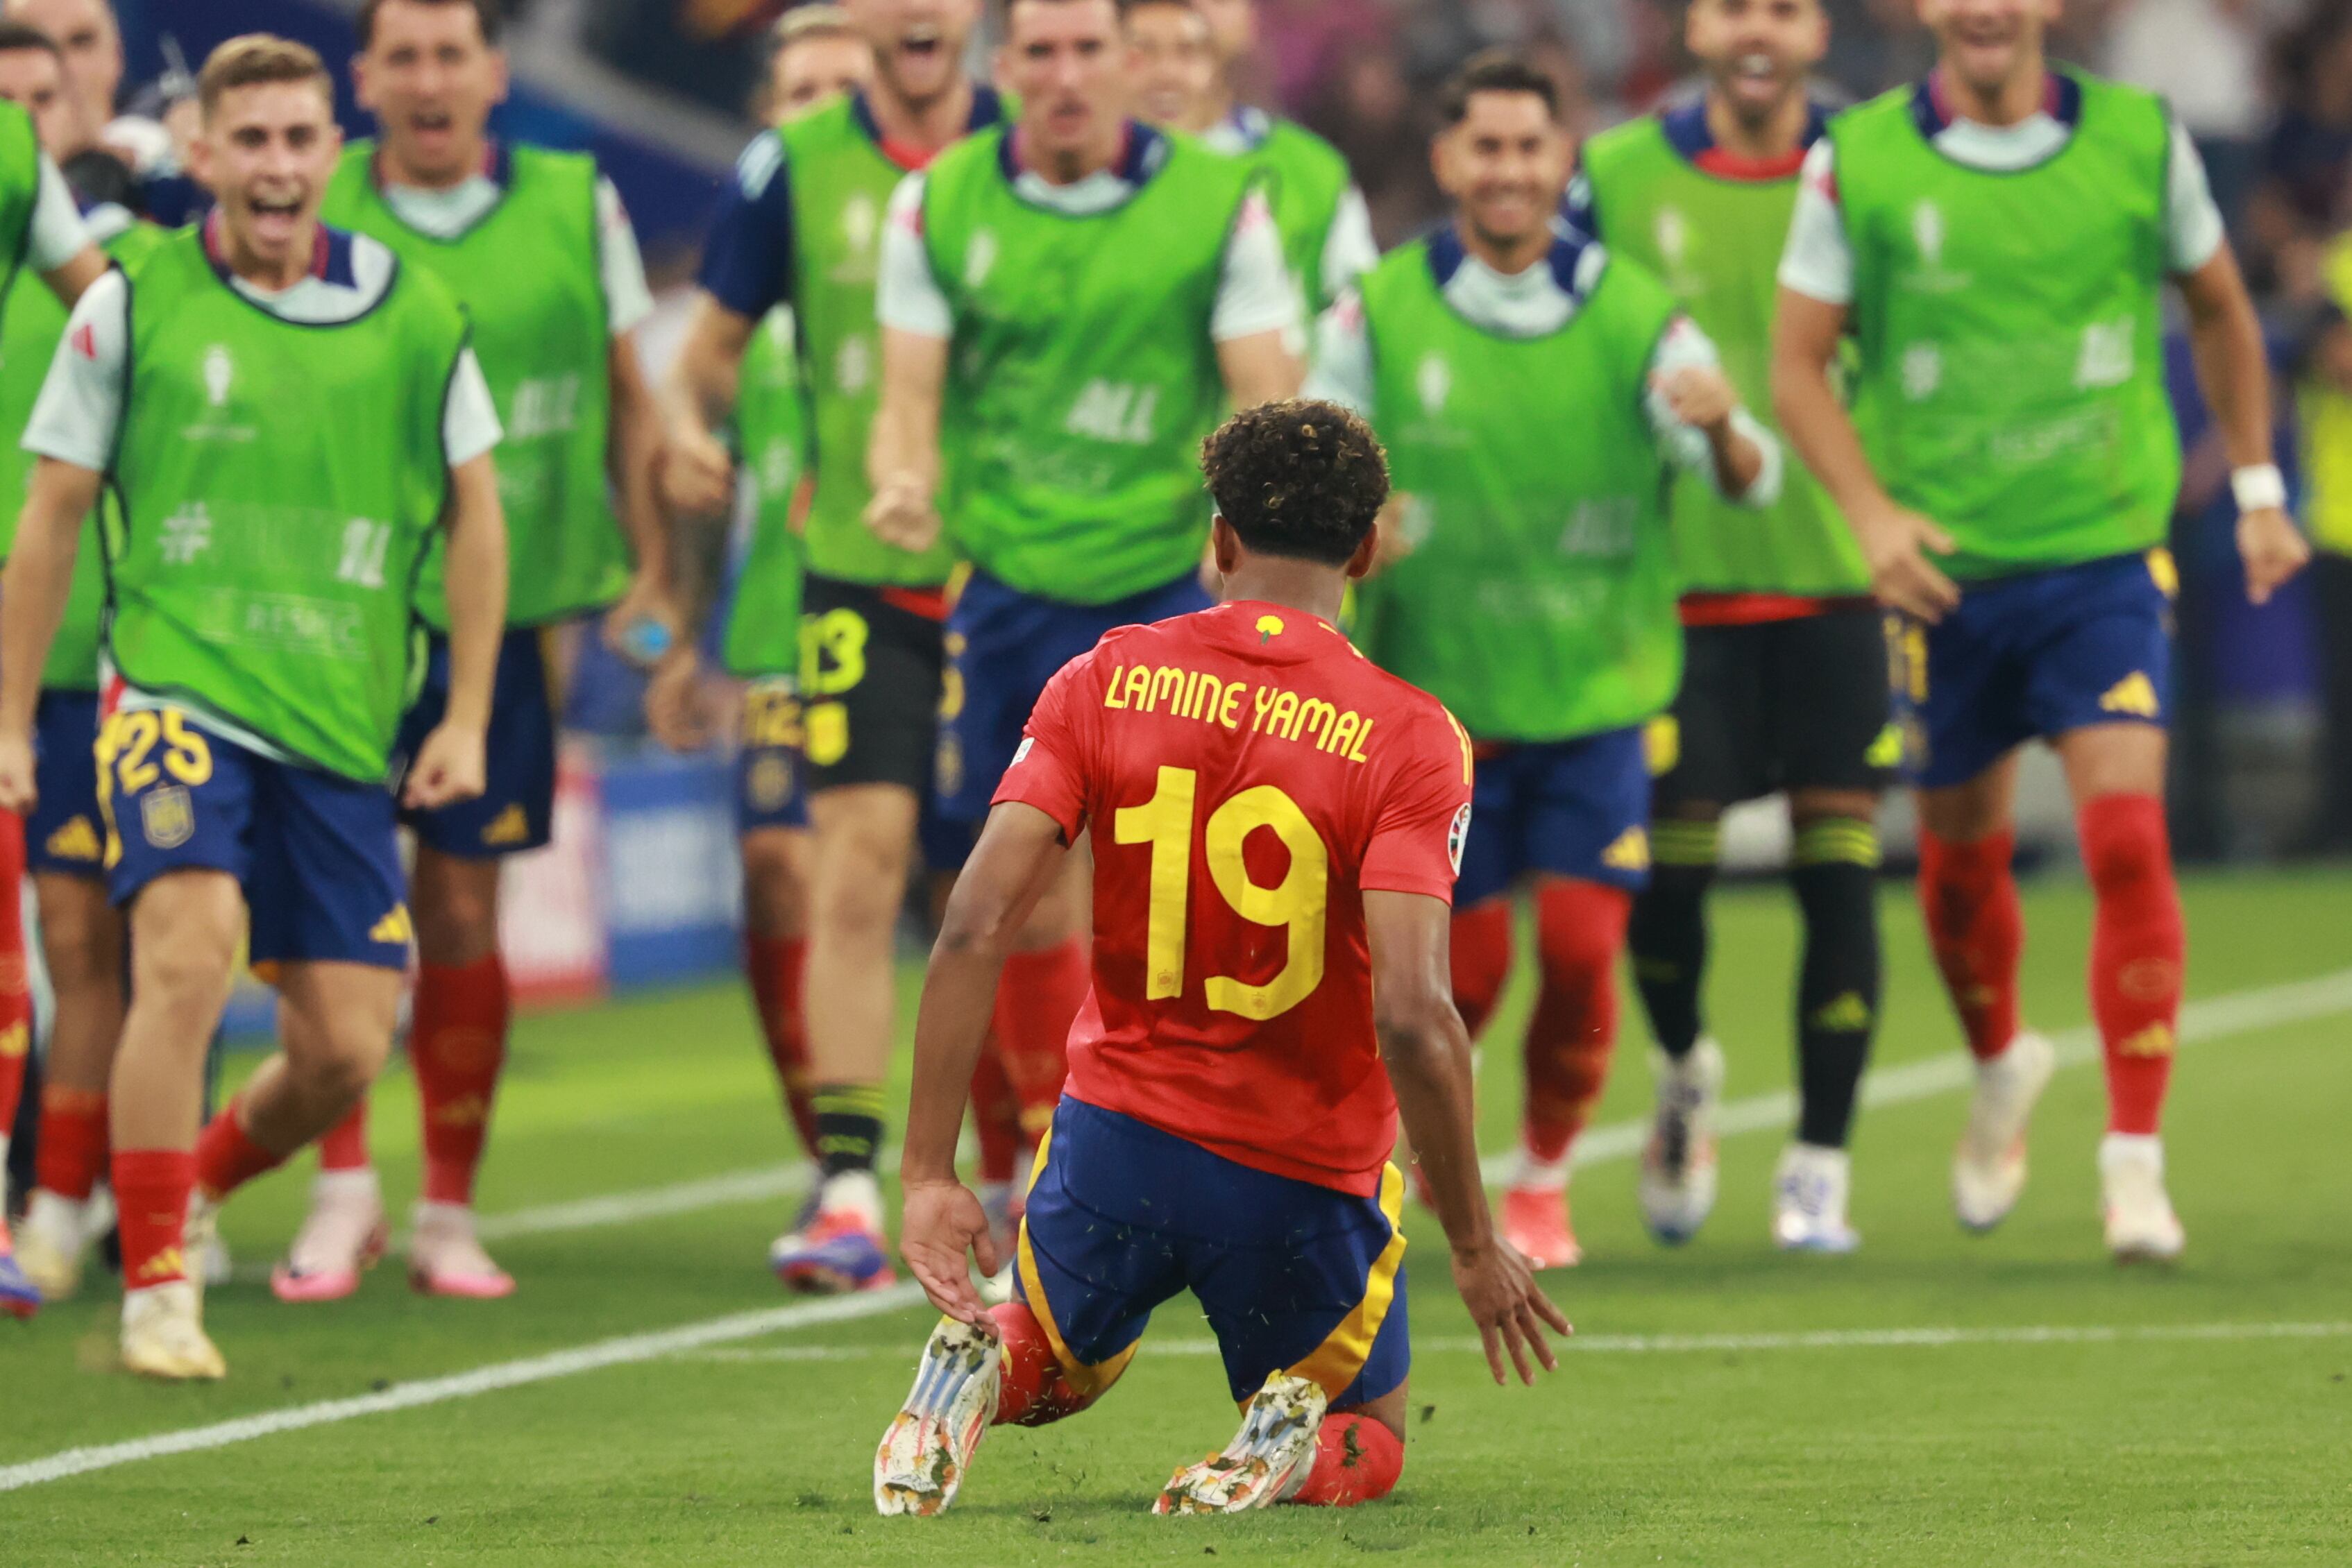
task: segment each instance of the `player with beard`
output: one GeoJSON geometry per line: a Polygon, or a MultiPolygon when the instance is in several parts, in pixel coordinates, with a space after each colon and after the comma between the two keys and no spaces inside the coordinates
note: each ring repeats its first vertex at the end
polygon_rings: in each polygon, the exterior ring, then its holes
{"type": "Polygon", "coordinates": [[[1308,324],[1380,257],[1366,204],[1340,152],[1310,130],[1237,100],[1235,81],[1258,47],[1257,0],[1135,0],[1124,8],[1138,117],[1155,125],[1196,134],[1216,149],[1244,159],[1257,174],[1281,235],[1285,255],[1308,324]]]}
{"type": "MultiPolygon", "coordinates": [[[[1687,662],[1673,711],[1657,727],[1665,768],[1654,783],[1653,870],[1628,928],[1634,974],[1657,1040],[1655,1121],[1639,1180],[1645,1222],[1661,1240],[1686,1240],[1713,1207],[1716,1181],[1713,1121],[1724,1067],[1702,1018],[1706,893],[1716,873],[1719,817],[1730,804],[1785,790],[1795,845],[1790,877],[1805,928],[1794,1001],[1800,1117],[1773,1183],[1772,1236],[1782,1248],[1844,1252],[1858,1241],[1847,1219],[1849,1126],[1878,1010],[1881,979],[1875,896],[1877,789],[1894,759],[1882,632],[1859,552],[1819,484],[1799,472],[1764,517],[1732,509],[1700,481],[1678,477],[1671,498],[1687,662]]],[[[1806,149],[1819,139],[1830,109],[1809,94],[1808,75],[1828,47],[1828,19],[1818,0],[1693,0],[1685,39],[1707,74],[1702,95],[1593,138],[1570,203],[1570,221],[1657,275],[1722,353],[1727,372],[1749,407],[1768,404],[1775,275],[1806,149]]]]}
{"type": "MultiPolygon", "coordinates": [[[[872,85],[757,137],[744,151],[706,249],[699,296],[671,380],[665,485],[677,510],[709,515],[730,503],[736,462],[716,433],[731,411],[757,324],[779,305],[792,307],[807,404],[809,482],[798,636],[777,641],[788,622],[759,618],[766,645],[744,653],[762,673],[744,693],[746,735],[801,737],[810,845],[803,939],[798,801],[761,784],[756,757],[746,765],[740,813],[747,894],[747,966],[761,1022],[797,1123],[813,1144],[823,1178],[811,1210],[771,1248],[770,1264],[789,1286],[824,1291],[879,1288],[892,1280],[873,1169],[894,1028],[895,935],[930,780],[937,711],[942,696],[950,547],[936,538],[912,547],[871,535],[860,520],[870,496],[864,460],[882,378],[874,297],[887,208],[896,184],[959,138],[1000,121],[997,94],[965,77],[961,60],[977,19],[978,0],[846,0],[843,10],[873,49],[872,85]],[[824,985],[803,991],[803,970],[824,974],[824,985]]],[[[764,567],[740,590],[753,597],[791,591],[777,571],[764,567]]]]}
{"type": "Polygon", "coordinates": [[[1510,962],[1511,892],[1523,876],[1532,880],[1540,986],[1526,1041],[1522,1158],[1504,1199],[1506,1235],[1539,1267],[1569,1266],[1580,1258],[1566,1204],[1571,1146],[1603,1087],[1616,1030],[1615,971],[1632,898],[1648,870],[1649,768],[1643,728],[1671,702],[1682,665],[1665,483],[1696,483],[1746,507],[1769,507],[1780,491],[1780,446],[1743,408],[1708,340],[1645,269],[1555,223],[1573,157],[1552,78],[1505,54],[1477,56],[1446,88],[1433,165],[1455,205],[1454,222],[1391,254],[1322,322],[1314,387],[1363,411],[1388,446],[1402,503],[1392,508],[1394,559],[1359,589],[1360,637],[1369,656],[1448,704],[1479,747],[1476,805],[1457,894],[1453,965],[1457,1000],[1474,1031],[1489,1017],[1510,962]]]}
{"type": "Polygon", "coordinates": [[[1810,153],[1780,270],[1772,382],[1782,423],[1855,534],[1879,600],[1901,617],[1895,687],[1920,815],[1920,892],[1931,944],[1978,1067],[1975,1096],[1953,1166],[1953,1201],[1964,1226],[1990,1229],[2022,1192],[2028,1117],[2054,1065],[2051,1042],[2020,1025],[2017,986],[2021,929],[2011,863],[2017,753],[2028,739],[2049,741],[2065,770],[2095,904],[2088,985],[2105,1062],[2110,1114],[2098,1154],[2107,1246],[2119,1260],[2176,1258],[2186,1240],[2165,1186],[2158,1124],[2175,1044],[2186,942],[2163,810],[2173,566],[2164,549],[2181,462],[2165,382],[2163,286],[2179,287],[2199,376],[2231,464],[2248,593],[2258,602],[2300,569],[2309,550],[2283,509],[2262,333],[2189,138],[2155,95],[2048,64],[2042,45],[2059,0],[1920,0],[1938,60],[1927,78],[1836,117],[1810,153]]]}

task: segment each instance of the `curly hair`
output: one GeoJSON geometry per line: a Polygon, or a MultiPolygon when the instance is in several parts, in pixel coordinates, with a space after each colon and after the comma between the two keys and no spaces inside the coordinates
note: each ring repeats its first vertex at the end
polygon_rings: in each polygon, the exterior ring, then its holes
{"type": "Polygon", "coordinates": [[[1297,399],[1259,405],[1235,413],[1202,443],[1202,465],[1218,511],[1253,551],[1336,565],[1347,563],[1368,535],[1391,490],[1386,455],[1370,427],[1357,414],[1332,402],[1297,399]]]}

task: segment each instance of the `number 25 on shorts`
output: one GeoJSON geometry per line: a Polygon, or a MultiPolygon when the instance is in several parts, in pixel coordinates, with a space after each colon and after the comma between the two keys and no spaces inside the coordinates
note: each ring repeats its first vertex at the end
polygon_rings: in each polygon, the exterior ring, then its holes
{"type": "MultiPolygon", "coordinates": [[[[1216,891],[1234,914],[1252,924],[1286,928],[1288,955],[1282,969],[1262,985],[1214,975],[1205,980],[1208,1007],[1262,1021],[1279,1016],[1312,994],[1324,976],[1328,882],[1327,847],[1303,810],[1279,787],[1260,784],[1232,796],[1210,813],[1205,826],[1203,853],[1216,891]],[[1243,850],[1251,832],[1262,827],[1274,831],[1289,852],[1289,868],[1279,883],[1268,888],[1251,880],[1243,850]]],[[[1192,846],[1195,829],[1197,775],[1192,769],[1161,766],[1151,800],[1114,812],[1115,842],[1150,845],[1146,995],[1152,999],[1179,998],[1184,991],[1192,846]]]]}

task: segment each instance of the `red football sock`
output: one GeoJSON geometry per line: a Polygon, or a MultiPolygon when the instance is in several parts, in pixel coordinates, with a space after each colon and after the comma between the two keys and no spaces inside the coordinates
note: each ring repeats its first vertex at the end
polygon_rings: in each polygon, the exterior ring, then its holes
{"type": "Polygon", "coordinates": [[[1923,829],[1919,835],[1918,894],[1933,952],[1974,1058],[1984,1061],[2003,1052],[2018,1031],[2017,978],[2023,936],[2022,919],[2011,864],[2015,833],[2008,829],[1969,842],[1945,841],[1923,829]]]}
{"type": "Polygon", "coordinates": [[[1298,1491],[1284,1500],[1296,1505],[1347,1507],[1379,1500],[1392,1491],[1404,1465],[1404,1447],[1401,1438],[1383,1423],[1360,1415],[1343,1414],[1327,1417],[1318,1435],[1316,1453],[1309,1474],[1298,1491]]]}
{"type": "Polygon", "coordinates": [[[504,1059],[510,1007],[507,973],[496,951],[465,966],[420,965],[409,1045],[421,1104],[425,1161],[424,1197],[428,1202],[469,1205],[485,1142],[499,1075],[504,1059]]]}
{"type": "Polygon", "coordinates": [[[2157,1132],[2176,1044],[2175,1028],[2183,984],[2185,930],[2173,873],[2163,803],[2155,795],[2118,793],[2094,798],[2083,806],[2077,818],[2080,846],[2096,904],[2089,967],[2091,1006],[2103,1040],[2111,1132],[2150,1135],[2157,1132]]]}
{"type": "Polygon", "coordinates": [[[992,1035],[984,1041],[972,1078],[971,1099],[975,1135],[979,1147],[979,1178],[982,1183],[1009,1184],[1015,1178],[1022,1138],[1021,1107],[992,1035]]]}
{"type": "Polygon", "coordinates": [[[1077,1412],[1092,1402],[1072,1389],[1044,1331],[1029,1307],[1018,1301],[994,1307],[990,1313],[997,1325],[1003,1349],[999,1407],[992,1424],[1045,1426],[1077,1412]]]}
{"type": "Polygon", "coordinates": [[[1508,897],[1496,897],[1455,913],[1450,925],[1451,976],[1454,1002],[1470,1034],[1475,1039],[1486,1022],[1502,993],[1513,962],[1513,906],[1508,897]]]}
{"type": "Polygon", "coordinates": [[[16,1125],[32,1038],[32,1005],[28,986],[26,939],[22,915],[22,883],[26,865],[23,820],[14,812],[0,811],[0,1140],[5,1140],[16,1125]]]}
{"type": "Polygon", "coordinates": [[[765,1041],[786,1103],[787,1110],[804,1151],[814,1159],[818,1146],[803,998],[807,942],[802,937],[772,937],[747,933],[745,960],[749,980],[765,1041]]]}
{"type": "Polygon", "coordinates": [[[119,1234],[126,1291],[148,1288],[187,1278],[183,1245],[185,1216],[195,1176],[195,1155],[180,1150],[118,1150],[111,1158],[111,1182],[119,1211],[119,1234]]]}
{"type": "Polygon", "coordinates": [[[199,1133],[194,1157],[197,1186],[208,1198],[217,1202],[250,1180],[276,1167],[286,1156],[263,1147],[250,1136],[239,1121],[239,1102],[233,1100],[199,1133]]]}
{"type": "Polygon", "coordinates": [[[1066,1039],[1090,984],[1090,956],[1086,939],[1075,936],[1043,951],[1013,953],[1006,962],[996,993],[992,1022],[1003,1066],[1021,1103],[1023,1130],[1033,1143],[1049,1129],[1066,1071],[1066,1039]]]}
{"type": "Polygon", "coordinates": [[[44,1089],[35,1154],[36,1185],[41,1189],[75,1201],[87,1200],[106,1165],[108,1149],[108,1102],[104,1092],[51,1087],[44,1089]]]}
{"type": "Polygon", "coordinates": [[[1528,1153],[1549,1165],[1564,1158],[1603,1088],[1615,1040],[1617,1012],[1615,967],[1625,939],[1632,898],[1625,890],[1584,880],[1554,878],[1544,881],[1538,889],[1538,932],[1542,982],[1525,1040],[1526,1099],[1524,1138],[1528,1153]]]}
{"type": "Polygon", "coordinates": [[[369,1106],[367,1096],[363,1093],[345,1117],[322,1135],[319,1142],[320,1164],[322,1172],[345,1172],[368,1169],[371,1166],[367,1124],[369,1106]]]}

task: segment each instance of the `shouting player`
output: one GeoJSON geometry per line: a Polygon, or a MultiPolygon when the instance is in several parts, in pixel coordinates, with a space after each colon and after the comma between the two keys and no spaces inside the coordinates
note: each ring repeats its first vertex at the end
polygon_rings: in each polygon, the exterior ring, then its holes
{"type": "MultiPolygon", "coordinates": [[[[1724,1068],[1702,1021],[1700,999],[1707,945],[1705,899],[1717,867],[1718,820],[1727,805],[1785,790],[1795,839],[1790,879],[1806,930],[1795,997],[1800,1121],[1774,1180],[1772,1234],[1781,1247],[1843,1252],[1858,1239],[1846,1221],[1847,1143],[1856,1092],[1877,1016],[1881,979],[1875,906],[1876,794],[1897,733],[1889,726],[1884,641],[1859,551],[1818,484],[1801,470],[1765,516],[1743,515],[1690,476],[1675,483],[1671,504],[1687,664],[1665,734],[1669,758],[1654,784],[1652,880],[1634,903],[1629,934],[1635,976],[1658,1042],[1656,1120],[1639,1183],[1646,1223],[1662,1240],[1687,1239],[1710,1211],[1717,1187],[1712,1119],[1724,1068]]],[[[1723,353],[1727,374],[1749,407],[1769,402],[1771,317],[1777,267],[1805,151],[1819,137],[1828,111],[1808,96],[1807,77],[1828,47],[1828,21],[1819,0],[1696,0],[1687,12],[1686,41],[1707,72],[1703,96],[1593,138],[1571,198],[1571,221],[1656,275],[1723,353]]]]}
{"type": "MultiPolygon", "coordinates": [[[[747,962],[766,1038],[798,1121],[814,1138],[824,1180],[805,1222],[774,1242],[770,1263],[788,1284],[820,1291],[875,1288],[892,1281],[872,1169],[880,1136],[880,1098],[894,1032],[896,932],[930,774],[944,665],[945,588],[954,559],[945,542],[879,539],[861,523],[870,497],[865,458],[881,382],[875,297],[886,210],[898,182],[960,137],[1000,120],[997,95],[966,78],[961,60],[979,12],[978,0],[845,0],[844,9],[872,48],[872,85],[760,136],[745,150],[706,251],[700,295],[672,380],[667,485],[680,511],[713,513],[732,497],[732,460],[713,432],[730,413],[755,326],[776,306],[792,307],[810,417],[800,651],[770,650],[775,669],[745,691],[747,737],[801,727],[814,847],[807,874],[807,941],[800,941],[789,807],[754,792],[746,802],[747,962]],[[803,1000],[803,967],[826,977],[803,1000]]],[[[765,578],[745,591],[774,591],[765,578]]]]}
{"type": "Polygon", "coordinates": [[[1110,633],[1055,674],[1038,703],[948,911],[922,993],[903,1170],[905,1258],[945,1320],[932,1333],[909,1397],[877,1452],[875,1489],[881,1512],[936,1514],[953,1501],[989,1425],[1050,1423],[1090,1406],[1120,1376],[1156,1307],[1189,1287],[1205,1308],[1244,1422],[1223,1455],[1175,1472],[1157,1511],[1234,1511],[1284,1501],[1349,1506],[1387,1495],[1402,1468],[1408,1360],[1401,1175],[1388,1161],[1401,1110],[1434,1194],[1456,1281],[1500,1383],[1507,1354],[1524,1380],[1556,1363],[1542,1329],[1568,1330],[1515,1249],[1494,1236],[1474,1143],[1468,1036],[1448,996],[1448,902],[1471,810],[1469,743],[1437,701],[1367,663],[1333,627],[1346,582],[1370,565],[1387,478],[1378,444],[1360,420],[1331,404],[1292,402],[1241,413],[1206,443],[1221,606],[1110,633]],[[1095,856],[1092,985],[1070,1049],[1069,1074],[1018,1238],[1016,1301],[984,1312],[968,1275],[967,1252],[992,1270],[994,1245],[978,1202],[953,1173],[961,1101],[1016,932],[1083,834],[1095,856]]]}
{"type": "MultiPolygon", "coordinates": [[[[1110,628],[1183,612],[1207,602],[1199,577],[1206,519],[1192,454],[1226,403],[1246,407],[1295,391],[1297,367],[1283,339],[1297,319],[1275,228],[1245,164],[1127,119],[1118,14],[1114,0],[1013,0],[998,74],[1022,99],[1021,124],[976,136],[903,183],[892,202],[877,308],[884,330],[884,391],[869,458],[876,490],[866,518],[879,539],[926,551],[950,538],[974,563],[948,625],[951,668],[937,761],[938,858],[952,863],[969,845],[1045,681],[1110,628]]],[[[1076,860],[1060,887],[1038,904],[1008,968],[993,1034],[1033,1136],[1043,1133],[1060,1089],[1064,1046],[1087,981],[1076,860]]],[[[824,1224],[873,1224],[879,1215],[861,1211],[824,1224]]]]}
{"type": "Polygon", "coordinates": [[[1474,1032],[1492,1012],[1512,962],[1512,885],[1533,874],[1541,988],[1525,1040],[1526,1092],[1523,1155],[1505,1200],[1506,1234],[1539,1267],[1567,1266],[1580,1258],[1566,1210],[1570,1146],[1602,1088],[1615,1034],[1614,972],[1633,894],[1646,873],[1649,776],[1643,727],[1672,700],[1682,661],[1664,481],[1676,467],[1722,497],[1761,507],[1779,494],[1780,444],[1743,411],[1709,341],[1647,271],[1553,224],[1570,175],[1572,150],[1551,78],[1506,54],[1477,56],[1445,88],[1434,168],[1457,209],[1454,224],[1389,255],[1323,322],[1316,385],[1362,411],[1387,442],[1402,504],[1393,509],[1395,560],[1358,590],[1365,648],[1377,662],[1446,702],[1480,748],[1477,821],[1467,841],[1452,953],[1457,1002],[1474,1032]]]}
{"type": "MultiPolygon", "coordinates": [[[[505,430],[498,466],[510,553],[508,627],[499,653],[485,792],[459,803],[404,813],[417,840],[410,886],[419,963],[409,1041],[422,1116],[423,1190],[408,1247],[411,1282],[427,1293],[487,1299],[514,1289],[476,1240],[471,1198],[506,1047],[511,997],[497,939],[502,859],[549,842],[555,786],[558,680],[551,635],[566,620],[609,606],[608,641],[642,619],[668,620],[666,553],[652,485],[659,430],[631,334],[652,308],[635,240],[615,193],[587,157],[492,141],[486,123],[508,80],[492,0],[367,0],[357,15],[356,96],[376,116],[381,138],[347,146],[324,197],[323,217],[387,245],[409,268],[434,274],[459,298],[505,430]]],[[[366,1151],[364,1101],[325,1140],[310,1215],[271,1283],[281,1300],[319,1301],[348,1295],[383,1241],[383,1204],[366,1151]]],[[[433,634],[423,692],[403,726],[400,751],[413,756],[447,708],[451,675],[445,558],[428,555],[418,607],[433,634]]]]}
{"type": "Polygon", "coordinates": [[[410,679],[414,576],[437,528],[446,527],[452,673],[447,713],[408,763],[405,804],[428,809],[480,792],[507,549],[490,453],[499,427],[454,296],[377,242],[324,227],[316,214],[340,149],[328,73],[308,47],[257,34],[223,43],[202,69],[198,171],[219,202],[213,217],[93,286],[76,307],[24,440],[39,461],[0,599],[0,806],[22,810],[37,799],[30,734],[39,674],[67,601],[79,535],[103,482],[120,497],[123,527],[106,540],[111,606],[105,653],[121,685],[98,752],[112,891],[130,919],[132,990],[111,1086],[112,1176],[124,1248],[123,1363],[161,1378],[220,1377],[225,1364],[205,1334],[183,1248],[209,1231],[214,1205],[344,1116],[389,1051],[410,939],[388,776],[410,679]],[[218,1022],[248,916],[250,955],[279,989],[283,1048],[195,1140],[205,1048],[218,1022]]]}
{"type": "Polygon", "coordinates": [[[2047,65],[2042,42],[2058,0],[1920,0],[1939,52],[1931,76],[1838,117],[1811,152],[1780,274],[1772,384],[1785,426],[1854,531],[1880,600],[1902,617],[1896,681],[1921,817],[1919,888],[1931,943],[1978,1065],[1975,1098],[1953,1167],[1955,1207],[1972,1229],[1996,1225],[2022,1190],[2027,1118],[2053,1066],[2050,1042],[2018,1024],[2017,976],[2021,930],[2011,864],[2016,754],[2027,739],[2049,740],[2064,766],[2095,905],[2088,980],[2105,1051],[2110,1116],[2099,1154],[2108,1246],[2120,1258],[2174,1258],[2185,1240],[2165,1187],[2158,1121],[2172,1060],[2185,944],[2162,803],[2172,566],[2163,549],[2180,462],[2164,382],[2161,285],[2179,287],[2197,366],[2232,464],[2248,591],[2259,601],[2298,570],[2308,551],[2282,509],[2261,332],[2190,141],[2154,95],[2047,65]],[[1832,389],[1832,370],[1849,330],[1858,346],[1851,413],[1832,389]]]}
{"type": "MultiPolygon", "coordinates": [[[[106,1158],[106,1089],[123,1017],[124,928],[107,894],[94,749],[99,732],[99,646],[105,591],[93,517],[77,557],[67,605],[43,674],[36,720],[37,807],[24,825],[24,852],[36,888],[43,959],[54,998],[35,1149],[35,1184],[26,1210],[18,1259],[25,1273],[47,1301],[64,1299],[75,1291],[90,1232],[86,1208],[106,1158]]],[[[12,438],[22,434],[41,383],[23,368],[48,364],[65,331],[66,304],[46,288],[10,288],[0,319],[0,362],[21,371],[0,382],[0,428],[12,437],[0,451],[0,497],[24,494],[34,461],[12,438]]],[[[44,154],[62,165],[91,142],[80,103],[65,81],[61,51],[47,36],[16,22],[0,22],[0,95],[31,112],[44,154]]],[[[102,203],[85,214],[85,228],[111,257],[129,265],[162,240],[163,230],[135,222],[121,206],[102,203]]],[[[0,512],[0,529],[14,532],[14,509],[0,512]]]]}
{"type": "Polygon", "coordinates": [[[1242,158],[1257,172],[1282,239],[1283,249],[1308,324],[1380,257],[1366,204],[1340,152],[1313,131],[1236,100],[1234,77],[1257,46],[1256,0],[1133,0],[1125,9],[1129,68],[1139,116],[1154,124],[1199,135],[1213,148],[1242,158]]]}

